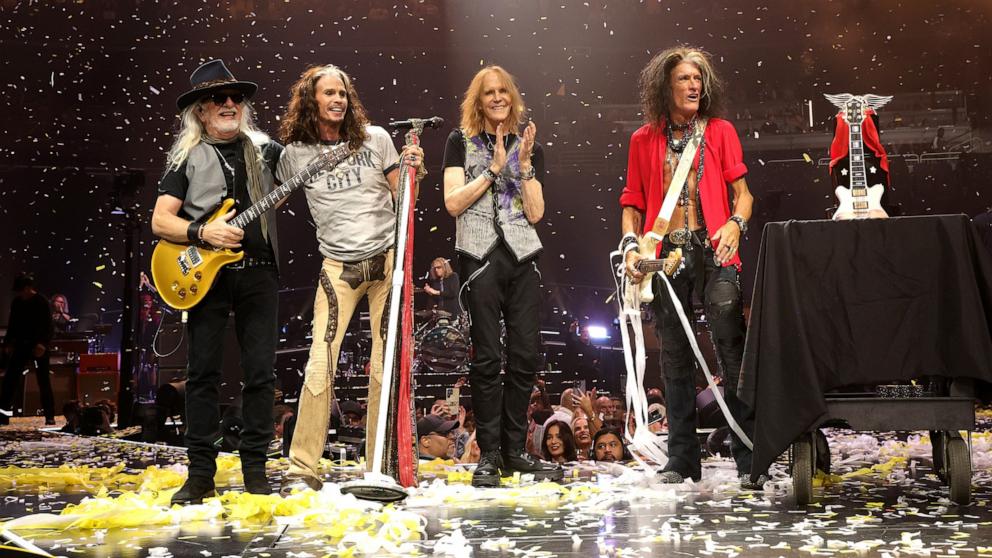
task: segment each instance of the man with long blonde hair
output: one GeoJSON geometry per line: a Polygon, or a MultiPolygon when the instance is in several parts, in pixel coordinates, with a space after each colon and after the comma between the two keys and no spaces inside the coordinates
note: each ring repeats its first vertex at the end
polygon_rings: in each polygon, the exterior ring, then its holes
{"type": "MultiPolygon", "coordinates": [[[[325,146],[346,142],[354,154],[331,171],[316,175],[305,189],[323,261],[317,279],[318,285],[314,305],[313,338],[299,400],[299,411],[289,456],[290,466],[281,489],[284,494],[305,486],[317,490],[322,486],[318,462],[324,450],[330,416],[330,404],[340,348],[355,309],[362,298],[368,297],[372,342],[367,407],[366,458],[371,461],[375,445],[383,372],[383,362],[392,274],[396,220],[394,200],[400,175],[400,158],[386,130],[370,124],[350,76],[337,66],[325,65],[307,68],[291,88],[291,97],[279,131],[286,148],[277,168],[277,177],[285,180],[306,166],[325,146]]],[[[401,155],[409,166],[418,169],[417,182],[423,177],[423,152],[419,146],[406,147],[401,155]]]]}
{"type": "MultiPolygon", "coordinates": [[[[641,72],[640,93],[646,123],[631,136],[626,186],[620,198],[626,271],[635,285],[644,278],[635,266],[642,257],[636,248],[638,236],[652,230],[681,159],[693,137],[699,138],[698,151],[687,163],[691,165],[686,181],[677,187],[678,202],[656,256],[664,258],[677,249],[683,250],[684,269],[669,280],[677,296],[674,300],[656,276],[653,284],[654,296],[652,307],[659,324],[658,333],[662,343],[662,362],[669,427],[668,461],[658,480],[673,484],[701,477],[700,447],[696,432],[696,394],[693,376],[696,364],[686,334],[674,305],[679,303],[687,316],[694,316],[691,303],[696,284],[705,286],[699,295],[704,302],[708,326],[722,367],[727,404],[749,437],[753,428],[753,417],[736,395],[746,331],[742,308],[739,275],[742,264],[737,251],[752,211],[753,201],[745,179],[747,171],[737,133],[730,122],[720,118],[724,90],[707,53],[695,47],[679,46],[658,53],[641,72]],[[728,197],[728,185],[734,196],[728,197]]],[[[759,488],[768,478],[762,474],[755,484],[750,481],[751,453],[734,434],[732,448],[743,488],[759,488]]]]}
{"type": "Polygon", "coordinates": [[[439,257],[432,260],[427,282],[423,285],[424,291],[428,296],[428,308],[444,311],[454,316],[461,313],[458,301],[458,293],[460,285],[459,275],[453,271],[450,262],[445,258],[439,257]]]}
{"type": "Polygon", "coordinates": [[[524,124],[525,107],[513,76],[499,66],[487,66],[476,73],[466,91],[461,107],[461,125],[448,136],[444,158],[444,200],[447,211],[456,218],[456,247],[469,315],[474,354],[470,367],[470,379],[481,457],[472,479],[473,486],[498,486],[500,474],[525,473],[542,480],[557,480],[563,478],[560,466],[538,460],[526,452],[527,408],[540,364],[539,349],[540,274],[536,260],[542,248],[535,226],[544,215],[542,147],[536,142],[536,124],[528,122],[520,135],[517,129],[524,124]],[[506,327],[506,370],[501,383],[502,342],[500,320],[506,327]]]}
{"type": "Polygon", "coordinates": [[[278,248],[275,211],[270,211],[241,229],[228,224],[236,210],[206,224],[200,219],[209,215],[224,198],[235,198],[237,211],[243,211],[275,189],[274,170],[283,148],[254,127],[250,99],[258,87],[254,83],[236,80],[221,60],[212,60],[198,67],[191,75],[192,89],[177,99],[182,125],[168,154],[166,173],[161,180],[151,223],[154,234],[171,242],[205,244],[215,248],[243,249],[245,256],[242,261],[225,267],[203,300],[189,311],[188,378],[186,385],[186,439],[190,464],[187,482],[172,496],[172,503],[200,503],[204,497],[214,494],[217,449],[214,444],[220,423],[219,402],[224,334],[230,312],[233,308],[243,371],[242,406],[246,411],[239,449],[246,491],[258,494],[271,493],[265,471],[266,451],[274,430],[270,415],[274,400],[274,363],[277,334],[278,282],[278,248]]]}

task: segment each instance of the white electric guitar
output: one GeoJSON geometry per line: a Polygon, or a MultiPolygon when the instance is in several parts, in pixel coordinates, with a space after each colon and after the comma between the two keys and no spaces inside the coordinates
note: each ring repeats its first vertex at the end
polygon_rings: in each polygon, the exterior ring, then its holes
{"type": "Polygon", "coordinates": [[[836,95],[823,95],[832,103],[841,109],[841,113],[848,126],[849,187],[839,186],[834,190],[840,205],[833,216],[834,220],[877,218],[888,218],[887,214],[880,203],[884,190],[884,185],[880,182],[868,186],[866,173],[862,135],[862,126],[865,119],[869,117],[867,109],[879,109],[891,100],[891,96],[866,95],[856,96],[847,93],[836,95]]]}

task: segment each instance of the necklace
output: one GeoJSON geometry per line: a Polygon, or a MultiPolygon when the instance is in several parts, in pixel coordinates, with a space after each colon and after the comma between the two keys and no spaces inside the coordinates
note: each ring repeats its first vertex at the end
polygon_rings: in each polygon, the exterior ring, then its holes
{"type": "MultiPolygon", "coordinates": [[[[495,149],[494,144],[495,135],[491,136],[488,132],[483,132],[484,138],[485,136],[486,144],[490,152],[494,153],[495,149]]],[[[509,137],[505,136],[503,142],[505,150],[508,147],[509,141],[509,137]]]]}
{"type": "Polygon", "coordinates": [[[697,117],[694,113],[692,118],[686,124],[675,124],[669,119],[666,124],[666,129],[667,141],[669,149],[681,155],[693,134],[689,131],[695,132],[697,117]],[[676,139],[674,133],[677,131],[682,133],[682,139],[676,139]]]}
{"type": "MultiPolygon", "coordinates": [[[[668,151],[666,155],[673,174],[689,141],[697,131],[695,114],[690,121],[682,125],[673,125],[670,120],[666,125],[666,130],[668,151]],[[682,131],[683,135],[682,140],[674,140],[674,130],[682,131]]],[[[671,242],[676,245],[684,245],[688,251],[693,248],[691,241],[691,232],[689,228],[689,181],[687,176],[679,195],[679,203],[684,209],[684,219],[683,228],[672,232],[670,236],[671,242]]],[[[705,224],[701,206],[699,184],[701,184],[704,171],[705,136],[701,136],[699,150],[699,160],[696,177],[696,207],[697,223],[705,224]]]]}
{"type": "Polygon", "coordinates": [[[233,179],[235,173],[234,169],[227,160],[215,145],[211,145],[217,154],[219,158],[226,170],[230,172],[233,179]]]}

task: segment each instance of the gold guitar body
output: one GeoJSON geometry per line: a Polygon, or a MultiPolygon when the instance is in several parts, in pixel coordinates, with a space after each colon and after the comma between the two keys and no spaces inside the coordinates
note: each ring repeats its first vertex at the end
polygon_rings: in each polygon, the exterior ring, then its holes
{"type": "MultiPolygon", "coordinates": [[[[214,248],[206,245],[178,244],[163,239],[158,241],[151,258],[151,271],[154,284],[160,296],[170,307],[180,310],[188,310],[200,302],[206,295],[213,284],[219,272],[225,265],[244,259],[244,253],[231,250],[214,248]]],[[[234,206],[235,201],[227,198],[206,221],[208,223],[221,218],[234,206]]]]}

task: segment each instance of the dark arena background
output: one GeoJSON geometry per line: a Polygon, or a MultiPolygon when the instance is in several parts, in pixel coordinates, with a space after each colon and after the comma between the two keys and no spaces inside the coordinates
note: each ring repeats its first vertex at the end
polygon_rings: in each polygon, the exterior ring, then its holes
{"type": "MultiPolygon", "coordinates": [[[[153,359],[141,330],[142,281],[155,245],[149,222],[177,120],[175,98],[189,89],[189,74],[204,61],[221,57],[237,78],[260,84],[253,102],[260,128],[275,137],[294,81],[310,65],[336,64],[350,74],[374,125],[414,117],[443,116],[444,127],[422,133],[427,170],[416,208],[414,272],[420,287],[434,257],[454,259],[455,220],[443,209],[441,164],[446,136],[459,120],[459,105],[472,74],[487,64],[500,64],[516,77],[545,154],[545,216],[537,227],[541,238],[543,377],[552,403],[579,379],[622,401],[625,375],[610,253],[617,248],[630,135],[644,123],[636,89],[640,71],[656,52],[682,42],[707,50],[727,85],[727,112],[741,139],[755,209],[740,250],[745,307],[749,309],[765,223],[825,219],[836,201],[827,164],[837,110],[823,94],[893,95],[878,112],[882,143],[891,161],[885,203],[893,216],[966,215],[974,220],[979,250],[992,249],[992,48],[992,4],[987,0],[701,1],[454,0],[16,1],[0,0],[0,239],[0,327],[6,325],[15,276],[29,271],[44,296],[65,295],[74,321],[62,347],[53,347],[52,373],[57,415],[69,400],[126,402],[116,412],[117,432],[93,437],[66,436],[41,427],[35,374],[27,374],[20,416],[0,432],[0,523],[0,541],[14,547],[35,546],[56,556],[251,556],[396,555],[496,556],[807,555],[980,555],[991,551],[988,416],[981,406],[972,437],[970,505],[953,503],[931,460],[927,433],[828,431],[835,467],[815,477],[814,504],[797,506],[788,452],[777,461],[764,492],[738,492],[732,462],[711,446],[702,481],[673,489],[631,480],[632,469],[588,461],[565,467],[567,484],[521,483],[477,494],[467,485],[466,466],[441,461],[420,468],[426,484],[396,509],[332,497],[327,491],[278,504],[239,500],[240,488],[201,508],[169,509],[155,491],[178,487],[186,459],[176,430],[147,432],[161,413],[180,415],[181,401],[165,412],[161,386],[181,383],[187,359],[179,313],[165,313],[154,347],[166,356],[153,359]],[[583,379],[566,353],[573,321],[591,332],[596,373],[583,379]],[[29,522],[43,512],[64,518],[29,522]],[[124,519],[141,507],[143,521],[124,519]]],[[[298,191],[277,211],[281,248],[277,403],[295,406],[302,381],[321,256],[304,194],[298,191]]],[[[368,314],[357,315],[342,350],[335,390],[339,400],[364,401],[368,314]]],[[[422,366],[417,379],[416,405],[427,412],[467,370],[462,345],[453,365],[422,366]]],[[[221,403],[235,408],[240,376],[232,329],[226,349],[221,403]]],[[[358,474],[340,459],[361,445],[344,430],[329,452],[328,479],[358,474]]],[[[661,386],[653,324],[647,311],[648,387],[661,386]]],[[[418,341],[423,342],[439,324],[419,321],[418,341]]],[[[442,335],[465,336],[452,327],[427,340],[428,349],[442,335]]],[[[272,459],[269,473],[275,478],[286,462],[272,459]]],[[[704,353],[713,356],[704,330],[699,331],[704,353]]]]}

